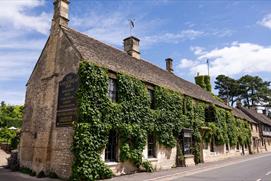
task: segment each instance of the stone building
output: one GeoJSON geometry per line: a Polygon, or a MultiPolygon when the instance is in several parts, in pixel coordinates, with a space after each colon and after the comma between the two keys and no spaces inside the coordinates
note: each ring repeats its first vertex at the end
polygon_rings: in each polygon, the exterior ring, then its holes
{"type": "Polygon", "coordinates": [[[253,126],[256,126],[252,128],[252,141],[254,149],[254,152],[262,152],[271,151],[271,119],[269,118],[264,114],[258,113],[256,109],[250,109],[243,107],[239,104],[238,107],[240,110],[252,119],[258,124],[253,126]]]}
{"type": "MultiPolygon", "coordinates": [[[[115,98],[116,89],[114,81],[117,73],[121,73],[129,75],[145,83],[150,90],[155,86],[162,86],[198,101],[214,105],[220,108],[229,111],[233,110],[223,103],[214,98],[211,94],[194,84],[184,80],[173,73],[172,63],[172,59],[166,59],[166,71],[141,58],[140,51],[139,39],[132,36],[123,40],[124,44],[124,50],[122,51],[72,29],[68,27],[68,22],[69,0],[54,0],[54,13],[50,35],[43,49],[35,67],[27,83],[27,87],[25,103],[25,111],[19,150],[20,166],[29,168],[38,173],[42,171],[46,173],[52,172],[63,178],[68,178],[72,173],[72,169],[73,155],[71,151],[71,146],[73,142],[74,129],[70,124],[77,119],[75,93],[78,87],[78,74],[79,65],[82,60],[104,68],[108,70],[110,79],[109,92],[112,99],[115,98]]],[[[169,169],[176,166],[176,157],[177,147],[167,148],[156,143],[152,139],[148,138],[148,142],[142,154],[145,159],[148,159],[156,170],[165,169],[169,169]]],[[[105,150],[101,155],[101,157],[116,175],[128,173],[137,170],[134,166],[129,163],[116,161],[112,156],[112,152],[105,150]]],[[[185,166],[194,165],[194,156],[188,153],[185,157],[185,166]]],[[[254,124],[249,118],[245,118],[241,115],[237,113],[234,115],[254,124]]],[[[209,158],[206,157],[205,161],[211,160],[213,155],[209,153],[209,158]]],[[[189,136],[192,133],[188,130],[185,135],[189,136]]],[[[231,155],[235,155],[235,148],[233,148],[231,155]]],[[[227,149],[223,144],[220,149],[227,149]]],[[[188,141],[186,145],[190,144],[189,139],[185,139],[188,141]]]]}

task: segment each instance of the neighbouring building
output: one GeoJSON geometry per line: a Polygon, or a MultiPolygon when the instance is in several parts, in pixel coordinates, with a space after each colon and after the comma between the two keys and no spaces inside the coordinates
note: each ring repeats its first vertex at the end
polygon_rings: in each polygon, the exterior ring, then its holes
{"type": "MultiPolygon", "coordinates": [[[[74,156],[71,150],[74,139],[76,121],[82,119],[78,106],[83,104],[78,101],[76,96],[80,83],[84,84],[78,74],[80,63],[85,62],[107,70],[108,81],[106,85],[108,93],[107,103],[116,107],[120,106],[118,100],[118,74],[124,74],[144,83],[144,96],[149,96],[151,110],[153,106],[152,101],[155,97],[156,87],[161,87],[172,91],[181,96],[191,99],[191,103],[182,113],[188,115],[187,120],[191,126],[178,131],[175,145],[169,148],[158,143],[154,135],[148,134],[145,147],[142,152],[143,159],[148,161],[155,170],[168,169],[178,166],[189,166],[195,164],[195,158],[199,158],[198,162],[211,161],[219,154],[223,158],[231,156],[241,155],[240,145],[229,148],[228,144],[215,145],[215,142],[208,143],[211,139],[206,139],[206,144],[195,139],[212,129],[204,125],[206,119],[211,120],[213,126],[221,126],[220,121],[230,117],[237,117],[242,121],[262,130],[260,135],[264,145],[269,145],[270,125],[268,121],[257,120],[251,119],[214,98],[211,93],[194,84],[184,80],[173,73],[173,62],[171,58],[166,59],[166,71],[141,58],[139,39],[132,36],[124,39],[124,51],[120,50],[74,30],[68,27],[69,0],[54,0],[54,13],[50,35],[27,83],[24,118],[19,151],[20,166],[29,168],[37,173],[42,171],[47,174],[54,173],[63,178],[69,178],[72,174],[72,167],[74,159],[78,159],[78,154],[74,156]],[[221,119],[214,115],[215,107],[220,113],[221,119]],[[196,107],[200,114],[195,114],[196,107]],[[177,163],[177,158],[183,161],[177,163]],[[191,149],[196,147],[200,150],[191,149]]],[[[103,163],[116,175],[127,174],[139,169],[130,162],[120,161],[119,136],[112,130],[108,135],[107,144],[99,154],[103,163]]],[[[162,115],[164,109],[161,108],[156,116],[162,115]]],[[[255,146],[259,138],[257,134],[252,133],[256,140],[255,146]]],[[[132,147],[133,142],[129,141],[126,146],[132,147]]],[[[91,99],[97,98],[90,92],[91,99]]],[[[167,130],[163,130],[162,134],[167,135],[167,130]]],[[[142,90],[137,90],[132,94],[137,94],[142,90]]],[[[184,104],[182,101],[175,104],[184,104]]],[[[168,124],[166,121],[159,124],[168,124]]],[[[224,129],[223,134],[228,134],[224,129]]],[[[159,103],[162,108],[163,103],[159,103]]],[[[89,107],[85,107],[88,112],[89,107]]],[[[91,113],[96,114],[95,110],[91,113]]],[[[245,150],[247,152],[249,145],[245,150]]]]}
{"type": "Polygon", "coordinates": [[[255,134],[255,131],[252,138],[253,140],[253,146],[257,147],[257,152],[262,152],[271,151],[271,119],[269,118],[264,114],[258,113],[256,109],[250,108],[251,109],[243,107],[239,104],[237,107],[243,112],[256,122],[257,122],[258,126],[254,129],[252,129],[257,131],[260,132],[255,134]],[[258,135],[259,133],[259,137],[258,135]]]}

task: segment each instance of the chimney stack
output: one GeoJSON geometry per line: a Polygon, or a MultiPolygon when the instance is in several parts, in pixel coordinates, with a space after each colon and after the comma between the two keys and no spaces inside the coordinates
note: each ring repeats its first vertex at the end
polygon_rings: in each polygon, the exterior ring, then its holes
{"type": "Polygon", "coordinates": [[[241,108],[242,106],[242,104],[240,100],[238,100],[236,104],[237,109],[238,108],[241,108]]]}
{"type": "Polygon", "coordinates": [[[173,59],[169,58],[168,58],[164,61],[166,61],[166,70],[171,73],[173,73],[173,59]]]}
{"type": "Polygon", "coordinates": [[[69,5],[70,1],[68,0],[54,0],[54,13],[52,23],[52,28],[50,29],[54,29],[56,25],[57,26],[61,25],[65,27],[68,27],[68,23],[69,21],[68,17],[69,11],[69,5]]]}
{"type": "Polygon", "coordinates": [[[137,59],[140,59],[140,53],[139,44],[140,40],[137,38],[133,36],[129,36],[131,37],[126,38],[123,40],[124,44],[124,51],[128,53],[127,54],[137,59]]]}

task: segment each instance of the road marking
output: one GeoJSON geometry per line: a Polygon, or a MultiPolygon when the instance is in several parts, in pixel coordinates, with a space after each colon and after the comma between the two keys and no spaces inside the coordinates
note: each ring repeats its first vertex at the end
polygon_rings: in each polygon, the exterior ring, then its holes
{"type": "Polygon", "coordinates": [[[270,171],[265,174],[267,176],[271,174],[271,171],[270,171]]]}
{"type": "MultiPolygon", "coordinates": [[[[224,165],[215,165],[208,167],[204,169],[205,168],[200,168],[192,170],[185,171],[176,173],[174,174],[170,174],[162,176],[144,180],[145,181],[152,181],[161,180],[166,181],[174,179],[174,177],[181,178],[183,177],[192,175],[200,173],[217,169],[233,165],[249,161],[265,157],[270,156],[270,154],[266,154],[266,155],[259,156],[251,158],[245,160],[237,161],[238,162],[234,161],[230,162],[224,165]]],[[[255,181],[260,181],[263,179],[259,179],[255,181]]]]}

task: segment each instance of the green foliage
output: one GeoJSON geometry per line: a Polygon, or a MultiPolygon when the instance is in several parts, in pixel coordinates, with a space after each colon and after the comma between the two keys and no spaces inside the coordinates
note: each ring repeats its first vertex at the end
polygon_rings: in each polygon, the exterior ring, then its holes
{"type": "Polygon", "coordinates": [[[7,128],[1,128],[0,131],[0,142],[5,142],[9,144],[13,141],[12,140],[16,137],[16,132],[15,130],[11,130],[7,128]]]}
{"type": "Polygon", "coordinates": [[[23,106],[15,105],[16,106],[10,105],[5,104],[5,102],[1,102],[0,109],[0,128],[3,127],[12,127],[20,128],[22,124],[23,108],[23,106]]]}
{"type": "Polygon", "coordinates": [[[232,107],[237,100],[241,100],[245,105],[246,106],[250,106],[263,103],[271,105],[271,91],[270,87],[271,83],[270,81],[263,81],[263,79],[257,76],[254,76],[246,75],[237,80],[231,78],[224,75],[220,75],[216,77],[215,85],[215,89],[218,89],[219,93],[218,96],[224,100],[228,100],[231,104],[232,107]]]}
{"type": "Polygon", "coordinates": [[[74,135],[73,148],[74,158],[72,180],[95,180],[112,177],[112,172],[104,163],[101,159],[100,155],[105,146],[107,142],[107,137],[110,130],[112,126],[105,120],[106,110],[109,104],[109,100],[107,96],[108,78],[107,71],[101,68],[85,63],[81,63],[79,68],[80,82],[80,86],[78,92],[79,121],[75,123],[75,131],[74,135]]]}
{"type": "MultiPolygon", "coordinates": [[[[195,156],[195,163],[201,163],[200,144],[202,139],[200,131],[202,127],[209,126],[210,130],[206,135],[215,139],[217,143],[221,144],[229,141],[235,144],[236,136],[240,140],[248,140],[241,134],[239,136],[227,134],[229,129],[236,129],[235,125],[227,120],[232,114],[222,109],[211,106],[210,115],[205,113],[208,109],[209,105],[203,102],[196,101],[187,96],[183,96],[178,93],[159,86],[155,86],[153,91],[154,95],[153,105],[146,86],[142,81],[129,76],[121,74],[117,74],[117,85],[118,89],[116,102],[112,102],[108,97],[108,87],[109,79],[107,70],[85,62],[81,62],[79,70],[80,84],[78,92],[78,104],[79,120],[74,124],[75,129],[73,147],[74,158],[72,180],[80,181],[83,180],[97,180],[112,177],[112,172],[102,160],[100,155],[105,148],[110,131],[117,132],[119,142],[118,144],[120,149],[119,158],[120,161],[129,161],[139,168],[142,166],[146,171],[154,171],[150,163],[143,160],[143,151],[147,141],[148,134],[154,134],[155,137],[159,144],[169,148],[178,147],[177,162],[183,164],[184,159],[181,147],[177,140],[183,128],[189,128],[193,129],[193,153],[195,156]],[[205,120],[208,120],[207,125],[205,120]]],[[[244,131],[248,130],[242,127],[244,131]]]]}
{"type": "Polygon", "coordinates": [[[210,76],[206,75],[202,75],[200,76],[196,76],[195,79],[195,83],[205,90],[209,92],[213,91],[212,90],[210,79],[210,76]]]}
{"type": "Polygon", "coordinates": [[[144,168],[146,172],[153,172],[154,170],[150,162],[148,161],[143,161],[142,164],[143,169],[144,168]]]}
{"type": "Polygon", "coordinates": [[[156,87],[155,90],[154,94],[155,104],[155,108],[157,111],[158,115],[156,120],[156,124],[155,131],[156,131],[159,143],[167,147],[173,148],[172,147],[176,146],[176,139],[175,139],[179,134],[182,131],[180,130],[186,126],[184,125],[188,125],[188,121],[187,117],[183,114],[183,97],[178,94],[177,93],[164,88],[158,87],[156,87]]]}

